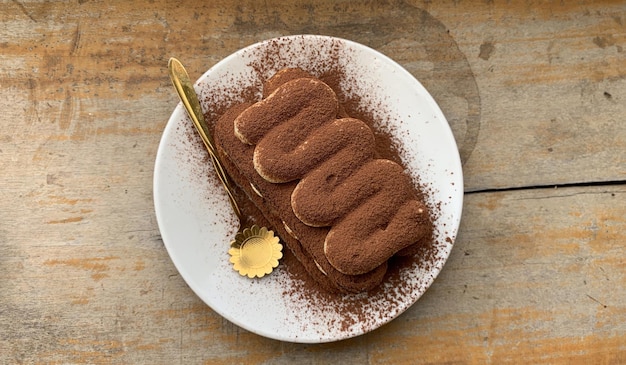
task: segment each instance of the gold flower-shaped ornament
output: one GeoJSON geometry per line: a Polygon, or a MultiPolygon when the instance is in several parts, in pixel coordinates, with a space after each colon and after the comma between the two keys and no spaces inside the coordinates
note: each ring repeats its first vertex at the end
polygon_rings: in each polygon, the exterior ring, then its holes
{"type": "Polygon", "coordinates": [[[264,227],[260,229],[256,224],[250,228],[247,228],[237,234],[228,252],[230,255],[230,262],[234,264],[233,268],[241,275],[250,277],[248,278],[261,277],[272,272],[275,267],[279,264],[278,260],[282,258],[282,246],[279,241],[279,237],[274,236],[274,232],[264,227]]]}

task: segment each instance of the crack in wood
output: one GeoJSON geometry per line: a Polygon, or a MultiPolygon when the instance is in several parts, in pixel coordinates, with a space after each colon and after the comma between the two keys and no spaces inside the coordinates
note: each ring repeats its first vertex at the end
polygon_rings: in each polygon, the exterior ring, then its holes
{"type": "MultiPolygon", "coordinates": [[[[529,190],[540,190],[551,189],[555,190],[568,188],[583,187],[599,187],[622,186],[626,187],[626,180],[612,180],[608,181],[586,182],[573,183],[555,184],[524,186],[501,188],[490,188],[467,191],[464,193],[467,195],[487,193],[507,192],[529,190]]],[[[616,193],[607,190],[600,192],[586,192],[576,193],[568,195],[550,196],[542,197],[545,198],[563,197],[583,194],[597,194],[616,193]]],[[[539,199],[541,198],[534,197],[531,199],[539,199]]],[[[621,190],[616,192],[622,192],[621,190]]]]}

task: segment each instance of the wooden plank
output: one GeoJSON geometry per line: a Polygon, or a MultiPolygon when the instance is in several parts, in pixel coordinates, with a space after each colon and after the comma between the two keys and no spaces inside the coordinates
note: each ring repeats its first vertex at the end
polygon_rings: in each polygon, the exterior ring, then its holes
{"type": "Polygon", "coordinates": [[[446,4],[433,10],[433,14],[449,26],[462,52],[466,54],[480,91],[481,105],[480,135],[473,155],[465,166],[467,190],[519,186],[549,185],[596,181],[623,181],[626,174],[626,127],[622,121],[626,111],[625,95],[626,85],[625,68],[626,24],[626,5],[622,3],[593,2],[565,3],[543,2],[532,4],[524,2],[503,3],[495,2],[485,7],[475,7],[468,17],[460,9],[463,5],[446,4]],[[472,27],[458,27],[465,22],[472,22],[472,27]]]}
{"type": "Polygon", "coordinates": [[[129,125],[148,119],[158,121],[150,133],[157,133],[175,102],[163,67],[171,54],[183,58],[193,75],[199,75],[227,54],[256,41],[281,34],[315,32],[351,38],[376,48],[397,60],[426,85],[448,117],[465,161],[466,186],[467,190],[623,180],[626,173],[626,126],[620,121],[626,112],[625,91],[624,23],[625,5],[619,4],[546,5],[529,8],[518,3],[510,8],[495,4],[477,7],[467,3],[443,3],[439,9],[429,6],[429,11],[399,3],[382,5],[324,2],[315,5],[313,17],[300,5],[250,4],[232,8],[226,3],[210,3],[193,6],[193,16],[188,15],[190,4],[174,5],[155,1],[151,15],[143,7],[119,2],[107,9],[88,2],[71,11],[64,4],[31,3],[6,11],[8,34],[17,34],[4,42],[3,57],[13,59],[3,78],[2,95],[12,94],[18,86],[30,89],[26,109],[30,119],[57,113],[54,123],[39,131],[57,138],[77,138],[92,131],[87,123],[71,124],[70,113],[112,118],[115,122],[98,126],[100,130],[121,133],[120,120],[132,131],[138,132],[146,126],[129,125]],[[130,119],[123,111],[134,112],[138,109],[153,112],[130,119]]]}
{"type": "MultiPolygon", "coordinates": [[[[626,276],[624,272],[626,219],[625,187],[547,189],[469,195],[458,241],[444,270],[424,297],[412,308],[393,322],[365,336],[338,343],[322,345],[297,345],[265,339],[232,325],[207,308],[187,287],[177,274],[162,247],[156,229],[142,231],[141,219],[114,234],[107,233],[112,242],[55,245],[38,242],[2,245],[0,270],[3,286],[1,326],[5,348],[1,356],[8,362],[38,360],[48,363],[61,362],[150,362],[169,363],[181,360],[185,363],[288,363],[296,360],[318,362],[340,359],[346,363],[453,362],[473,364],[515,362],[519,359],[557,364],[574,362],[617,363],[626,360],[626,276]]],[[[80,232],[80,223],[59,223],[80,232]]],[[[89,203],[77,202],[78,208],[89,203]]]]}
{"type": "MultiPolygon", "coordinates": [[[[415,340],[429,351],[425,361],[457,361],[461,363],[621,363],[626,355],[625,339],[626,293],[624,289],[626,277],[623,268],[625,262],[624,209],[625,188],[615,187],[548,189],[469,195],[458,241],[451,257],[442,274],[420,303],[403,317],[408,331],[396,334],[396,339],[407,346],[415,340]],[[431,295],[440,299],[430,303],[431,295]]],[[[383,360],[406,360],[405,354],[390,354],[380,351],[383,360]]]]}

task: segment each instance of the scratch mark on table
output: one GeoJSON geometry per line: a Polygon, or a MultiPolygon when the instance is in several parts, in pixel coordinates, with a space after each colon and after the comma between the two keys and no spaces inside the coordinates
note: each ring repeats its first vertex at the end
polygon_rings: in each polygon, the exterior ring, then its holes
{"type": "Polygon", "coordinates": [[[595,298],[588,294],[586,294],[587,297],[593,301],[599,304],[604,308],[608,308],[609,307],[595,298]]]}
{"type": "Polygon", "coordinates": [[[73,36],[70,53],[70,55],[76,55],[77,52],[79,48],[80,38],[81,38],[80,23],[77,26],[73,36]]]}
{"type": "Polygon", "coordinates": [[[17,0],[13,0],[13,1],[20,9],[24,15],[25,15],[34,22],[37,23],[37,21],[30,13],[21,2],[17,0]]]}
{"type": "Polygon", "coordinates": [[[59,125],[62,130],[67,130],[70,126],[73,119],[73,115],[74,107],[73,99],[68,89],[66,92],[65,98],[62,105],[59,118],[59,125]]]}

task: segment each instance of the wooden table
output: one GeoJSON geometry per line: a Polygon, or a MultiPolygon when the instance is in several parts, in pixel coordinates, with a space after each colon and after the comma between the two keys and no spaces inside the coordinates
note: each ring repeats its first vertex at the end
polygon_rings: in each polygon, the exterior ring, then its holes
{"type": "Polygon", "coordinates": [[[377,2],[325,1],[291,4],[280,1],[70,1],[2,1],[0,9],[0,179],[0,363],[232,364],[405,363],[478,364],[489,363],[618,364],[626,361],[626,3],[617,1],[537,2],[405,1],[377,2]],[[220,317],[195,296],[177,272],[167,254],[156,223],[152,197],[152,177],[157,146],[168,117],[178,101],[165,71],[168,57],[183,58],[190,73],[197,76],[224,57],[242,47],[270,37],[299,33],[316,33],[344,37],[370,46],[397,60],[427,87],[450,121],[463,158],[466,190],[463,220],[452,255],[436,282],[412,308],[386,326],[355,339],[320,345],[283,343],[248,333],[220,317]]]}

